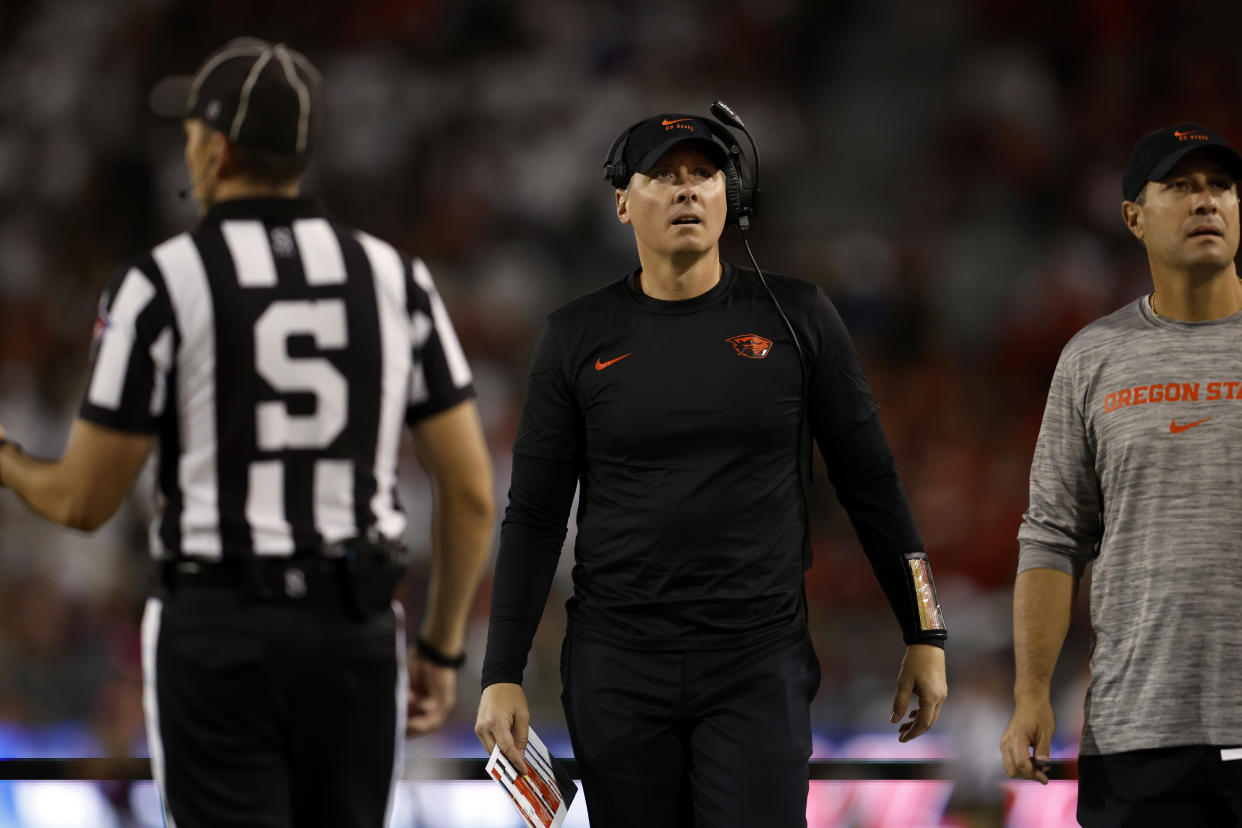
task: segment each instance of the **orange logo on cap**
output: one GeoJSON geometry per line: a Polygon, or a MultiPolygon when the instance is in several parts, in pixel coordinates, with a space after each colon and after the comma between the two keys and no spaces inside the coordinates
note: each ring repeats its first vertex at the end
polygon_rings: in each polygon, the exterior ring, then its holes
{"type": "Polygon", "coordinates": [[[668,126],[685,121],[690,121],[690,118],[685,118],[673,120],[663,119],[661,123],[664,126],[668,126]]]}
{"type": "Polygon", "coordinates": [[[1201,132],[1187,131],[1174,131],[1174,135],[1179,141],[1194,140],[1209,140],[1209,136],[1206,134],[1201,132]]]}

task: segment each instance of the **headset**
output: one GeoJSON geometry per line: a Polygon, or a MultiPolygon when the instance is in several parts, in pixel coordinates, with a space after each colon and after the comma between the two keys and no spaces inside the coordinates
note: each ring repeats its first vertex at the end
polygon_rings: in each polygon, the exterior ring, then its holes
{"type": "MultiPolygon", "coordinates": [[[[744,246],[760,282],[790,337],[798,356],[803,392],[803,414],[799,424],[797,456],[806,531],[803,554],[804,570],[811,566],[810,525],[810,491],[813,462],[809,447],[803,448],[804,433],[808,429],[806,411],[809,400],[810,366],[795,329],[771,289],[750,248],[747,235],[751,218],[757,214],[759,202],[759,155],[753,137],[739,116],[723,101],[715,100],[709,108],[714,119],[702,121],[711,129],[712,137],[726,152],[726,159],[721,169],[725,179],[728,210],[725,220],[737,225],[744,246]],[[750,143],[752,161],[746,175],[742,175],[744,156],[733,134],[727,127],[741,131],[750,143]]],[[[603,176],[616,190],[627,187],[633,172],[624,161],[624,151],[631,133],[648,119],[644,119],[632,125],[620,134],[610,147],[603,168],[603,176]]]]}

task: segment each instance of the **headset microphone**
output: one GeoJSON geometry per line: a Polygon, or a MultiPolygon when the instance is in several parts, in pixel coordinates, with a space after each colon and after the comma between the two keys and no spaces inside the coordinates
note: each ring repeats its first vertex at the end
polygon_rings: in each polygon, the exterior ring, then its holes
{"type": "MultiPolygon", "coordinates": [[[[178,195],[181,200],[186,200],[200,183],[206,174],[206,170],[205,166],[201,166],[197,169],[191,168],[189,169],[191,180],[190,186],[178,190],[178,195]]],[[[212,156],[208,161],[214,161],[216,156],[212,156]]]]}

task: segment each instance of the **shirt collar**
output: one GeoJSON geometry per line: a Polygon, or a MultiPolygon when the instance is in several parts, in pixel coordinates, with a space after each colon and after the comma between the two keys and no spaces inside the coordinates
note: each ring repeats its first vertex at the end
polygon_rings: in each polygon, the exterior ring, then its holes
{"type": "Polygon", "coordinates": [[[230,199],[213,204],[204,217],[203,222],[218,222],[228,219],[274,217],[300,218],[321,216],[323,211],[315,199],[307,197],[287,198],[271,197],[230,199]]]}

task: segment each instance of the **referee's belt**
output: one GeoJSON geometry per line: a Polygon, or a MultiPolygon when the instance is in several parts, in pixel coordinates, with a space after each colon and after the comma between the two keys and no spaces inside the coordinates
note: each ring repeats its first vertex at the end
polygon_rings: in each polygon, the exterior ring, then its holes
{"type": "Polygon", "coordinates": [[[249,554],[212,560],[181,558],[155,561],[152,576],[152,590],[161,597],[171,597],[184,588],[214,588],[234,590],[245,599],[265,603],[319,603],[341,600],[352,612],[366,616],[388,607],[396,587],[408,565],[408,553],[400,542],[383,539],[351,539],[288,557],[272,557],[249,554]]]}

